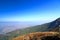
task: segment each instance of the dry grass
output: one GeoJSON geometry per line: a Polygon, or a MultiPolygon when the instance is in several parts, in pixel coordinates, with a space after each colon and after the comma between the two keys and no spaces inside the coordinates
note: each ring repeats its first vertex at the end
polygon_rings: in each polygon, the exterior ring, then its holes
{"type": "Polygon", "coordinates": [[[58,36],[59,38],[59,32],[34,32],[36,33],[31,33],[26,35],[15,37],[17,38],[13,38],[13,40],[37,40],[35,39],[40,40],[41,40],[42,37],[51,36],[58,36]]]}

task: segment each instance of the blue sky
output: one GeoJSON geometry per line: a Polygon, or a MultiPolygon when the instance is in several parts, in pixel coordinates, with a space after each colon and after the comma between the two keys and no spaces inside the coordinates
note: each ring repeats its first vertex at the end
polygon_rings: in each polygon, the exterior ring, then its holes
{"type": "Polygon", "coordinates": [[[0,0],[0,21],[44,21],[45,20],[49,21],[54,20],[59,17],[60,17],[60,0],[0,0]]]}

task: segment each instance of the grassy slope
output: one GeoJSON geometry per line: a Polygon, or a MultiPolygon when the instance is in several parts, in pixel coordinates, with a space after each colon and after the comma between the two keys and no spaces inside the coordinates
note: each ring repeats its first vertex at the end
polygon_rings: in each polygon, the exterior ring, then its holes
{"type": "MultiPolygon", "coordinates": [[[[5,36],[1,38],[3,39],[0,40],[10,40],[8,39],[12,40],[11,39],[16,37],[22,35],[34,32],[42,32],[50,30],[48,29],[49,23],[45,23],[47,24],[39,25],[35,26],[23,29],[20,30],[16,30],[6,34],[9,36],[5,36]]],[[[54,30],[53,28],[53,31],[58,29],[59,28],[55,28],[54,30]]],[[[51,31],[52,31],[52,30],[51,29],[51,31]]]]}
{"type": "Polygon", "coordinates": [[[26,28],[25,29],[17,30],[7,33],[8,37],[7,36],[5,37],[2,38],[8,40],[6,38],[10,39],[10,40],[15,37],[26,34],[34,32],[38,32],[47,31],[48,29],[48,27],[49,23],[44,24],[40,25],[39,25],[26,28]]]}
{"type": "Polygon", "coordinates": [[[12,39],[13,40],[24,40],[24,38],[26,39],[25,40],[33,39],[31,40],[39,39],[40,40],[42,36],[42,39],[44,37],[51,36],[51,37],[55,36],[59,37],[59,32],[36,32],[34,33],[30,33],[26,35],[20,36],[17,37],[12,39]],[[47,34],[48,34],[48,35],[47,36],[47,34]],[[24,37],[24,36],[25,36],[26,37],[24,37]],[[29,39],[28,38],[29,36],[29,39]],[[30,39],[30,37],[31,37],[31,38],[30,39]]]}

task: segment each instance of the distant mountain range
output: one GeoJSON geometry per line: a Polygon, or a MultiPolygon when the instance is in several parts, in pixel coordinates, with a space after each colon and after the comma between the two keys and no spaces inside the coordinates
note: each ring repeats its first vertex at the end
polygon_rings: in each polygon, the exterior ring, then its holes
{"type": "Polygon", "coordinates": [[[7,39],[6,38],[6,37],[10,39],[10,40],[15,37],[26,34],[34,32],[39,32],[52,31],[58,31],[59,33],[60,29],[59,31],[60,23],[60,18],[57,19],[49,23],[41,24],[43,25],[38,25],[30,27],[29,27],[22,29],[15,30],[11,32],[6,33],[1,39],[3,40],[4,39],[9,40],[7,39]]]}

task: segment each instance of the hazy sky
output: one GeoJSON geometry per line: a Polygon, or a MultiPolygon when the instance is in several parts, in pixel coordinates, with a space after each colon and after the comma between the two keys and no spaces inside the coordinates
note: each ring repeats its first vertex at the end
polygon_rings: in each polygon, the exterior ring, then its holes
{"type": "Polygon", "coordinates": [[[40,21],[47,20],[48,21],[53,20],[59,17],[60,17],[60,0],[0,0],[0,21],[40,21]]]}

